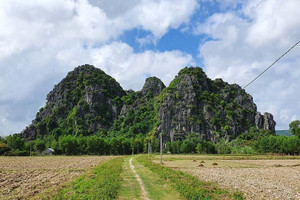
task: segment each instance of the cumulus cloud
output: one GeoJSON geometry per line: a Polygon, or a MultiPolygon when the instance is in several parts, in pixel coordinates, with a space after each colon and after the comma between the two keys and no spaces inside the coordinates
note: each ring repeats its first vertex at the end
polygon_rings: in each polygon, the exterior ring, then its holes
{"type": "Polygon", "coordinates": [[[118,42],[113,42],[113,43],[106,45],[99,49],[92,50],[92,57],[94,65],[99,67],[109,74],[116,78],[126,89],[130,89],[139,90],[141,89],[146,78],[150,76],[156,76],[161,79],[164,83],[168,85],[182,67],[196,64],[195,63],[191,55],[183,53],[179,51],[164,51],[166,52],[151,51],[149,50],[142,53],[134,53],[132,48],[128,45],[124,43],[118,42]]]}
{"type": "Polygon", "coordinates": [[[141,0],[139,1],[131,0],[127,2],[119,0],[113,4],[108,0],[103,0],[101,1],[89,0],[94,4],[98,6],[105,11],[107,11],[108,15],[118,24],[118,27],[122,27],[124,29],[129,29],[133,27],[139,27],[145,30],[149,31],[154,35],[155,39],[159,39],[170,29],[177,29],[180,25],[188,23],[190,18],[199,5],[197,0],[184,0],[186,1],[178,0],[141,0]]]}
{"type": "MultiPolygon", "coordinates": [[[[89,63],[103,65],[106,71],[122,82],[122,86],[126,88],[131,87],[137,89],[142,87],[143,81],[139,82],[136,80],[141,80],[149,74],[159,76],[162,72],[154,73],[152,65],[167,65],[169,70],[173,64],[176,72],[178,67],[189,64],[192,60],[190,56],[177,51],[163,52],[148,51],[140,54],[135,54],[130,46],[120,42],[112,42],[126,31],[135,28],[145,29],[151,33],[156,40],[163,36],[169,29],[178,27],[182,24],[187,23],[198,5],[197,0],[178,1],[169,1],[157,0],[153,1],[143,0],[114,1],[115,5],[106,0],[97,1],[91,0],[45,0],[41,1],[29,0],[12,0],[8,1],[0,1],[0,95],[0,135],[5,135],[20,131],[29,124],[40,107],[44,105],[46,94],[71,70],[78,65],[89,63]],[[120,69],[120,65],[125,69],[128,79],[119,74],[115,68],[120,69]],[[135,83],[128,81],[130,77],[135,77],[135,83]],[[131,58],[128,60],[122,55],[126,55],[131,58]],[[115,59],[110,61],[110,57],[115,59]]],[[[167,83],[173,74],[168,72],[162,78],[167,83]]]]}
{"type": "MultiPolygon", "coordinates": [[[[228,12],[215,14],[207,19],[205,23],[198,25],[195,29],[195,34],[206,34],[210,36],[212,40],[208,41],[199,47],[199,55],[203,60],[206,70],[209,76],[215,78],[220,77],[231,83],[237,83],[241,85],[245,85],[274,61],[300,38],[300,14],[297,9],[300,5],[299,1],[290,0],[284,1],[279,1],[267,0],[265,1],[256,0],[249,1],[237,12],[228,12]]],[[[263,112],[266,111],[273,113],[277,122],[277,129],[288,129],[288,123],[295,118],[300,118],[299,112],[300,104],[298,100],[298,91],[300,68],[300,49],[299,47],[294,50],[259,79],[247,88],[247,92],[253,95],[259,110],[263,112]]]]}

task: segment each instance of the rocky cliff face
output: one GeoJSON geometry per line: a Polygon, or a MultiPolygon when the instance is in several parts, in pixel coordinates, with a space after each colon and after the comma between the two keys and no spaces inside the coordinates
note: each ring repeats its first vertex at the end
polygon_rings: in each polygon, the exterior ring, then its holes
{"type": "Polygon", "coordinates": [[[84,134],[82,135],[92,134],[102,129],[107,130],[113,122],[118,117],[122,105],[120,98],[125,95],[125,91],[121,87],[114,79],[106,74],[101,70],[90,65],[84,65],[76,68],[71,72],[48,94],[47,99],[46,106],[39,111],[36,116],[31,125],[22,132],[23,137],[28,138],[34,138],[39,135],[54,134],[84,134]]]}
{"type": "Polygon", "coordinates": [[[165,87],[164,83],[156,77],[151,77],[146,79],[145,83],[141,91],[135,92],[131,92],[122,98],[123,104],[120,114],[118,118],[114,123],[109,132],[113,133],[126,134],[130,136],[135,136],[133,135],[141,134],[145,135],[152,131],[156,132],[155,127],[154,129],[155,125],[158,121],[157,116],[157,108],[155,108],[156,98],[162,91],[165,87]]]}
{"type": "Polygon", "coordinates": [[[260,129],[269,130],[274,133],[275,133],[275,129],[276,123],[273,118],[273,115],[269,113],[265,112],[262,116],[260,112],[257,112],[255,116],[255,125],[257,129],[260,129]]]}
{"type": "MultiPolygon", "coordinates": [[[[235,84],[231,85],[219,79],[212,81],[204,73],[201,68],[185,68],[179,72],[178,76],[172,81],[170,85],[162,94],[161,105],[159,111],[159,120],[161,123],[158,128],[158,132],[163,132],[166,140],[175,140],[179,137],[183,137],[191,132],[197,133],[204,139],[213,141],[221,137],[228,140],[235,137],[239,134],[247,131],[250,127],[255,126],[255,118],[257,110],[256,106],[253,101],[252,97],[248,94],[239,86],[235,84]]],[[[266,116],[263,122],[264,126],[259,126],[258,129],[266,129],[274,131],[275,123],[270,116],[266,116]]]]}
{"type": "Polygon", "coordinates": [[[31,125],[22,132],[22,136],[28,139],[49,134],[58,135],[62,134],[89,135],[97,133],[107,135],[125,135],[134,137],[139,134],[147,135],[151,138],[156,137],[160,133],[164,133],[165,141],[171,141],[184,136],[192,132],[196,133],[204,139],[213,141],[222,138],[229,140],[246,131],[251,127],[255,126],[259,129],[275,131],[275,122],[271,114],[266,113],[262,116],[257,110],[252,97],[236,84],[228,84],[220,79],[212,80],[208,78],[201,68],[195,67],[182,69],[166,89],[162,81],[155,77],[151,77],[147,79],[141,91],[135,92],[131,90],[125,92],[116,81],[101,70],[89,65],[84,65],[76,68],[71,72],[48,94],[46,106],[39,111],[31,125]]]}

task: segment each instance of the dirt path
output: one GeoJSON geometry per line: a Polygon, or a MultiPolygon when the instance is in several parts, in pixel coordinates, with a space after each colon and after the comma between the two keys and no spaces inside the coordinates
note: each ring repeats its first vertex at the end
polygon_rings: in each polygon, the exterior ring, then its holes
{"type": "Polygon", "coordinates": [[[140,177],[136,172],[135,169],[134,165],[132,163],[132,157],[129,161],[130,167],[133,172],[134,173],[137,180],[138,181],[141,188],[142,194],[144,200],[150,200],[148,196],[148,194],[140,177]]]}

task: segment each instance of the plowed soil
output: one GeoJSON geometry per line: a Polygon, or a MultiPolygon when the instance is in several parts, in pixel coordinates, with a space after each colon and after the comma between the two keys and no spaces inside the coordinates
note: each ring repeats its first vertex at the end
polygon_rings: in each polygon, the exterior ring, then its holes
{"type": "Polygon", "coordinates": [[[280,158],[280,160],[232,160],[221,160],[205,159],[205,157],[198,157],[194,156],[191,160],[188,157],[184,158],[170,156],[164,162],[165,165],[176,169],[189,172],[204,181],[215,182],[221,187],[242,192],[247,199],[293,199],[297,200],[300,199],[300,159],[286,160],[280,158]]]}
{"type": "Polygon", "coordinates": [[[108,159],[113,157],[87,156],[81,157],[53,156],[47,157],[0,157],[0,199],[29,199],[49,188],[56,187],[79,176],[91,168],[108,159]]]}

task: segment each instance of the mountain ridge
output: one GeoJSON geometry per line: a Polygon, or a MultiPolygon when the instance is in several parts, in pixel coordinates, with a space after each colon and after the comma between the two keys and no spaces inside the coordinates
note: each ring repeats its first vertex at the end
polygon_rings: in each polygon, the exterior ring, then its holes
{"type": "Polygon", "coordinates": [[[255,126],[259,129],[265,129],[274,132],[276,123],[269,112],[262,119],[251,96],[236,84],[229,84],[221,79],[212,80],[208,78],[202,69],[198,67],[183,68],[167,88],[158,77],[151,77],[147,78],[143,87],[140,91],[124,90],[117,81],[101,70],[91,65],[83,65],[77,67],[66,76],[47,96],[46,106],[39,111],[32,123],[22,131],[21,135],[28,140],[45,135],[51,134],[59,136],[63,134],[84,135],[101,134],[106,136],[113,135],[126,135],[130,137],[140,134],[149,136],[150,140],[157,137],[159,133],[163,133],[165,141],[172,141],[184,137],[193,131],[204,139],[214,141],[220,138],[228,140],[233,138],[255,126]]]}

